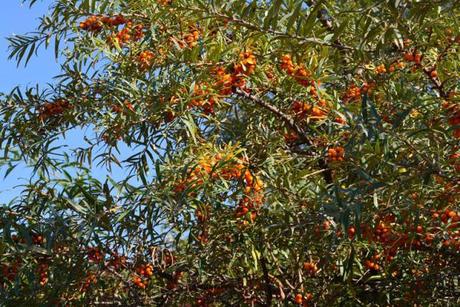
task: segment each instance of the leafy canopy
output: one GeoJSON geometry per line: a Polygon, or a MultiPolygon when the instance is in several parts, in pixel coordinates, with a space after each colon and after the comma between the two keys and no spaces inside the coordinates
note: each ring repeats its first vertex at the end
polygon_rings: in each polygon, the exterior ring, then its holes
{"type": "Polygon", "coordinates": [[[53,0],[35,32],[9,37],[11,58],[24,65],[42,48],[54,48],[62,73],[46,88],[15,89],[1,97],[0,162],[7,175],[18,165],[29,165],[33,170],[29,182],[21,187],[21,195],[0,208],[0,262],[2,269],[0,296],[4,304],[93,304],[206,306],[241,305],[432,305],[459,304],[460,205],[460,111],[459,102],[460,42],[458,1],[309,1],[287,0],[259,1],[221,0],[53,0]],[[82,136],[81,144],[61,145],[70,132],[82,136]]]}

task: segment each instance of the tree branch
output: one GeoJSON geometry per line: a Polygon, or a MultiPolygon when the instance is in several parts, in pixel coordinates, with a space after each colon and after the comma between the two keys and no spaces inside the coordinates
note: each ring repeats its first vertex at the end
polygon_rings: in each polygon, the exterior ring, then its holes
{"type": "Polygon", "coordinates": [[[239,88],[235,88],[234,92],[238,95],[251,101],[269,111],[274,114],[279,118],[291,129],[298,134],[299,138],[306,144],[310,147],[312,145],[311,141],[305,136],[305,131],[293,120],[295,119],[284,113],[276,107],[268,103],[256,96],[246,92],[239,88]]]}
{"type": "Polygon", "coordinates": [[[265,283],[265,287],[266,297],[267,306],[271,306],[272,304],[272,297],[273,295],[270,280],[267,265],[266,260],[264,256],[262,256],[260,260],[264,278],[265,283]]]}
{"type": "MultiPolygon", "coordinates": [[[[252,94],[246,92],[239,88],[235,88],[234,91],[238,96],[242,97],[251,101],[274,114],[280,119],[291,129],[298,135],[301,141],[306,145],[311,146],[312,144],[311,140],[307,138],[305,132],[295,121],[292,117],[286,114],[276,107],[268,103],[256,96],[252,94]]],[[[333,183],[332,171],[324,158],[319,158],[318,163],[319,167],[325,171],[322,174],[325,181],[328,185],[333,183]]]]}

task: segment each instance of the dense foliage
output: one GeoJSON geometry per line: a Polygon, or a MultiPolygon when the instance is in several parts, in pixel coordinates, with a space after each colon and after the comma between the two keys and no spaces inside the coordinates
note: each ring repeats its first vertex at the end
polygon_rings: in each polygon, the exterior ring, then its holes
{"type": "Polygon", "coordinates": [[[18,197],[0,208],[0,300],[5,304],[97,304],[190,306],[259,305],[380,305],[460,305],[460,78],[460,3],[452,0],[320,1],[278,0],[255,1],[225,0],[50,0],[50,14],[42,18],[35,32],[10,37],[11,57],[24,64],[43,47],[54,49],[63,71],[48,88],[15,89],[1,97],[0,161],[7,174],[18,165],[30,165],[34,172],[18,197]],[[80,144],[63,148],[61,140],[73,131],[85,136],[80,144]],[[98,176],[104,170],[110,175],[98,176]],[[122,180],[114,178],[122,172],[122,180]]]}

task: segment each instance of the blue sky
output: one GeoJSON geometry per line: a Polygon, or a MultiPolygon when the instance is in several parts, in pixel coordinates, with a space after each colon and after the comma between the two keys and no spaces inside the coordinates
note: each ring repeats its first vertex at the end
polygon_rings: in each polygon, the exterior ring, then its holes
{"type": "MultiPolygon", "coordinates": [[[[32,57],[27,66],[21,65],[18,68],[15,60],[8,60],[8,42],[6,38],[15,34],[23,34],[29,32],[34,31],[39,23],[39,17],[43,16],[48,10],[51,0],[45,0],[39,1],[31,8],[27,5],[22,4],[20,0],[3,0],[2,7],[0,14],[0,92],[8,93],[16,86],[20,86],[23,90],[27,87],[32,87],[38,83],[42,88],[48,83],[52,83],[54,76],[59,74],[59,63],[55,60],[53,46],[48,51],[43,48],[38,50],[38,56],[32,57]]],[[[6,168],[0,169],[0,203],[6,203],[20,193],[20,188],[13,188],[16,186],[27,183],[31,173],[30,169],[20,165],[4,179],[6,168]]],[[[67,135],[65,140],[61,140],[58,144],[65,144],[71,147],[79,146],[83,145],[83,134],[92,135],[91,131],[73,131],[67,135]]],[[[100,180],[104,180],[107,174],[106,170],[101,168],[99,169],[93,169],[93,175],[100,180]]],[[[114,174],[115,179],[119,179],[123,178],[125,172],[119,169],[114,168],[114,174]]],[[[129,153],[125,146],[121,146],[124,156],[129,153]]]]}
{"type": "MultiPolygon", "coordinates": [[[[17,85],[23,88],[37,84],[43,85],[52,81],[52,77],[59,72],[59,66],[54,58],[52,50],[39,50],[38,56],[31,59],[27,67],[21,65],[18,68],[14,60],[8,60],[8,42],[6,38],[15,34],[23,34],[27,32],[33,31],[39,22],[38,18],[46,13],[48,7],[50,2],[46,0],[40,1],[31,8],[27,5],[21,3],[21,0],[4,0],[2,4],[2,9],[0,15],[0,92],[7,93],[17,85]]],[[[13,187],[19,184],[26,183],[31,172],[24,167],[19,165],[6,179],[2,179],[6,169],[0,170],[0,195],[1,203],[6,203],[13,197],[18,194],[19,190],[14,190],[13,187]]]]}
{"type": "Polygon", "coordinates": [[[46,13],[50,1],[46,0],[38,1],[30,10],[28,4],[21,4],[21,0],[4,0],[2,4],[2,9],[0,15],[0,92],[7,92],[15,86],[20,85],[24,87],[28,85],[32,86],[37,83],[44,84],[51,81],[53,76],[59,72],[59,67],[54,59],[52,50],[39,49],[38,57],[33,57],[26,68],[21,64],[18,68],[13,60],[8,60],[8,44],[6,37],[16,34],[23,34],[27,32],[33,31],[39,22],[38,18],[46,13]]]}

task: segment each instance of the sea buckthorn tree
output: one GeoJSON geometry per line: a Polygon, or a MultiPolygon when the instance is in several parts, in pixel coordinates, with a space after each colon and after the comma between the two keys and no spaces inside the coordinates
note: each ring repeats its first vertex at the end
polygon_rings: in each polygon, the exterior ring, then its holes
{"type": "Polygon", "coordinates": [[[185,306],[261,306],[456,305],[460,303],[460,102],[460,6],[458,1],[402,1],[196,0],[49,0],[50,10],[33,32],[10,37],[11,57],[22,65],[43,48],[53,48],[62,71],[48,87],[17,88],[1,96],[1,162],[7,174],[18,165],[31,167],[30,180],[21,186],[21,193],[0,209],[0,299],[6,304],[185,306]],[[82,136],[81,143],[62,144],[71,132],[82,136]]]}

